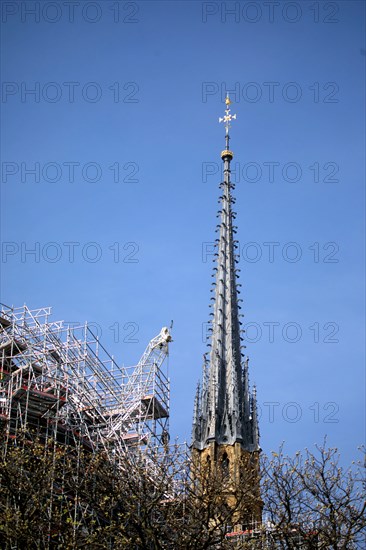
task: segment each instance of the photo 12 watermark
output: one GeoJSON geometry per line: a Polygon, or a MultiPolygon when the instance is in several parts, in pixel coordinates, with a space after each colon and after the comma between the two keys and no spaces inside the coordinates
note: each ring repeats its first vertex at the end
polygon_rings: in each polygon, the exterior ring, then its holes
{"type": "Polygon", "coordinates": [[[311,2],[295,1],[281,2],[273,0],[265,1],[257,1],[206,1],[201,3],[201,21],[206,24],[216,22],[220,22],[224,24],[235,24],[246,23],[250,24],[261,23],[271,23],[284,22],[290,24],[309,22],[328,24],[334,24],[340,22],[340,7],[339,2],[331,2],[319,1],[311,2]]]}
{"type": "Polygon", "coordinates": [[[118,81],[106,83],[96,81],[82,82],[69,80],[60,82],[56,81],[39,82],[41,81],[3,81],[1,85],[1,103],[6,104],[22,103],[35,104],[45,103],[49,104],[66,103],[71,104],[80,103],[95,104],[105,101],[116,104],[120,103],[129,104],[134,104],[139,103],[139,95],[140,87],[138,83],[133,81],[120,82],[118,81]]]}
{"type": "MultiPolygon", "coordinates": [[[[339,174],[340,168],[337,162],[328,160],[326,161],[313,160],[305,165],[300,162],[292,160],[286,162],[269,160],[260,162],[256,161],[250,161],[243,164],[233,160],[230,165],[230,178],[233,183],[242,183],[240,182],[253,183],[275,184],[282,183],[319,183],[332,184],[340,182],[339,174]]],[[[209,183],[212,181],[217,181],[217,176],[221,173],[222,165],[214,161],[204,161],[201,166],[201,177],[202,183],[209,183]]]]}
{"type": "Polygon", "coordinates": [[[82,163],[74,160],[64,160],[62,161],[51,161],[47,162],[33,161],[3,161],[1,164],[1,182],[5,184],[12,184],[17,183],[26,184],[65,183],[69,184],[92,183],[118,183],[135,184],[139,183],[139,179],[140,165],[135,161],[113,161],[106,163],[91,161],[82,163]]]}
{"type": "Polygon", "coordinates": [[[119,0],[109,1],[80,1],[76,0],[38,1],[27,0],[23,1],[6,1],[1,2],[1,17],[2,23],[10,24],[16,22],[20,22],[24,24],[39,24],[43,23],[48,24],[68,23],[73,24],[80,22],[93,25],[101,22],[105,22],[125,24],[134,24],[139,23],[140,3],[133,1],[123,1],[119,0]]]}
{"type": "Polygon", "coordinates": [[[100,243],[93,241],[87,242],[71,241],[57,242],[55,241],[43,242],[36,241],[32,242],[22,241],[18,242],[14,241],[3,241],[1,244],[1,262],[10,264],[13,263],[28,263],[39,264],[44,263],[53,264],[61,262],[73,264],[78,264],[83,263],[94,264],[103,260],[107,260],[113,263],[136,264],[140,263],[140,245],[133,241],[122,243],[118,242],[110,243],[100,243]]]}
{"type": "MultiPolygon", "coordinates": [[[[315,344],[339,344],[340,327],[339,323],[334,321],[314,321],[310,324],[306,324],[295,321],[262,321],[260,322],[254,321],[239,324],[241,328],[240,332],[243,343],[255,344],[259,342],[267,344],[273,344],[283,342],[290,344],[294,344],[303,341],[315,344]]],[[[209,342],[213,331],[213,321],[210,321],[202,323],[202,342],[206,344],[209,342]]]]}
{"type": "Polygon", "coordinates": [[[277,422],[284,422],[293,424],[297,424],[302,421],[311,421],[316,424],[320,423],[329,424],[338,424],[340,420],[339,416],[340,408],[339,404],[333,401],[329,401],[324,403],[316,402],[308,404],[300,403],[296,401],[289,401],[285,403],[281,403],[277,401],[266,401],[262,403],[257,403],[257,413],[258,419],[265,423],[273,424],[277,422]]]}
{"type": "MultiPolygon", "coordinates": [[[[339,264],[340,260],[340,247],[338,243],[334,241],[330,241],[322,243],[317,241],[306,244],[293,241],[282,242],[276,241],[269,241],[259,242],[251,241],[240,244],[239,240],[234,240],[234,255],[237,262],[255,263],[262,262],[274,263],[276,262],[297,263],[301,261],[310,261],[314,263],[339,264]]],[[[218,254],[217,249],[218,243],[212,241],[208,242],[202,242],[201,249],[201,262],[206,263],[212,261],[216,262],[218,254]]]]}
{"type": "MultiPolygon", "coordinates": [[[[94,321],[88,321],[87,324],[88,329],[92,332],[96,339],[100,340],[103,336],[111,335],[114,343],[136,344],[140,343],[139,337],[140,325],[135,321],[119,321],[116,320],[107,322],[104,326],[94,321]]],[[[83,324],[77,321],[65,321],[63,324],[71,330],[83,326],[83,324]]]]}
{"type": "Polygon", "coordinates": [[[249,103],[256,103],[260,102],[272,104],[279,103],[287,103],[291,104],[303,101],[318,103],[330,104],[339,103],[340,99],[340,87],[338,83],[334,81],[324,81],[326,82],[312,81],[305,82],[289,81],[284,82],[276,81],[266,81],[258,82],[254,81],[240,82],[238,81],[230,85],[226,82],[206,81],[201,83],[201,100],[204,104],[214,99],[223,103],[228,93],[233,103],[239,103],[242,101],[249,103]]]}

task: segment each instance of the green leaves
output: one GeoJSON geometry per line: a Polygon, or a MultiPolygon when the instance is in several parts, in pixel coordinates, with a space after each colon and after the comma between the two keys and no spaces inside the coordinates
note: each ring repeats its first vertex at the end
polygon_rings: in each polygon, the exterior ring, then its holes
{"type": "Polygon", "coordinates": [[[365,534],[365,513],[363,464],[359,462],[347,470],[341,467],[337,450],[319,446],[313,454],[310,450],[287,457],[282,447],[268,457],[261,455],[261,496],[255,492],[257,469],[243,462],[240,476],[223,477],[213,463],[209,471],[182,458],[177,448],[161,459],[126,456],[122,464],[111,464],[103,452],[86,452],[81,446],[67,447],[48,439],[47,445],[31,433],[20,432],[14,441],[0,448],[0,548],[73,550],[79,548],[125,550],[196,550],[233,548],[232,540],[226,536],[229,526],[235,526],[238,516],[264,501],[266,522],[256,533],[257,538],[243,537],[235,542],[235,549],[262,549],[265,540],[268,548],[301,548],[323,550],[348,550],[359,547],[365,534]]]}

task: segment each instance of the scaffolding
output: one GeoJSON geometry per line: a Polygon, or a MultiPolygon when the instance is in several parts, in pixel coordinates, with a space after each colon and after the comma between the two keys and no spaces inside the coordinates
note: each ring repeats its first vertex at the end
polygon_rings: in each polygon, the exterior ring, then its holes
{"type": "Polygon", "coordinates": [[[89,451],[104,450],[110,459],[122,461],[125,452],[138,455],[161,452],[167,447],[169,440],[169,383],[167,362],[168,348],[172,336],[165,326],[158,335],[150,341],[137,366],[125,368],[118,365],[86,324],[71,328],[62,322],[50,321],[51,307],[30,310],[26,305],[20,308],[13,308],[3,305],[0,314],[0,430],[5,443],[15,438],[20,429],[30,430],[43,440],[51,439],[59,444],[78,445],[89,451]]]}
{"type": "Polygon", "coordinates": [[[296,525],[288,526],[284,529],[275,525],[267,519],[262,524],[254,520],[247,530],[235,531],[229,530],[226,535],[226,540],[232,544],[234,548],[249,547],[254,549],[267,550],[274,550],[284,548],[296,548],[300,550],[305,550],[309,548],[318,548],[319,534],[315,529],[311,529],[309,525],[302,526],[296,525]]]}

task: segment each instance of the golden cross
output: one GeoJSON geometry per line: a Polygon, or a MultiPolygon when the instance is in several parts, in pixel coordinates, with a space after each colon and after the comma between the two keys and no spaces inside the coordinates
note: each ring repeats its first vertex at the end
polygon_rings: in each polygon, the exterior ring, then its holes
{"type": "Polygon", "coordinates": [[[219,117],[219,122],[224,122],[225,124],[226,135],[228,135],[231,121],[235,119],[236,121],[236,114],[231,116],[230,111],[230,107],[231,102],[229,98],[229,94],[227,92],[227,95],[225,99],[226,108],[224,117],[219,117]]]}

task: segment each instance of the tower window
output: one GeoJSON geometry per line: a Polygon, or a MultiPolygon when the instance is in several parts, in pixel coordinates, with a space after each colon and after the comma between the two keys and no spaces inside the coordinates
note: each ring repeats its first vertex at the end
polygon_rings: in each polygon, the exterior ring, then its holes
{"type": "Polygon", "coordinates": [[[227,453],[225,452],[222,457],[222,472],[224,476],[228,476],[229,474],[229,470],[230,462],[227,453]]]}
{"type": "Polygon", "coordinates": [[[210,474],[211,472],[211,461],[210,456],[207,456],[206,461],[207,469],[207,473],[210,474]]]}

